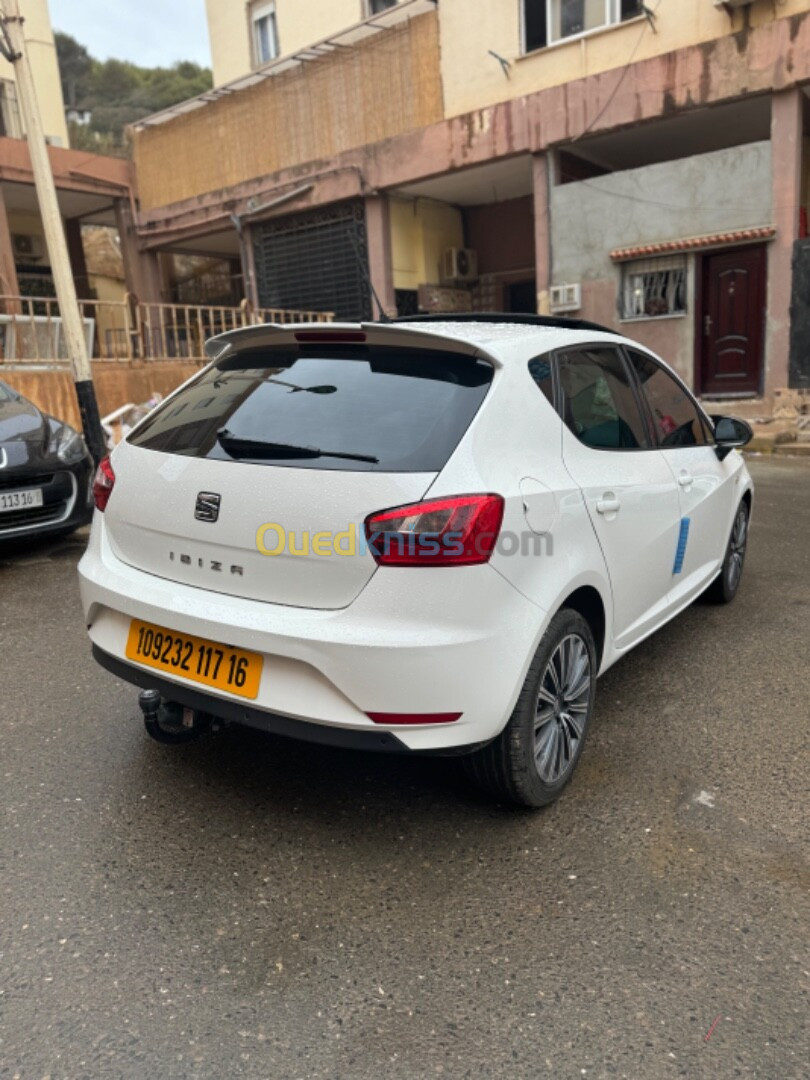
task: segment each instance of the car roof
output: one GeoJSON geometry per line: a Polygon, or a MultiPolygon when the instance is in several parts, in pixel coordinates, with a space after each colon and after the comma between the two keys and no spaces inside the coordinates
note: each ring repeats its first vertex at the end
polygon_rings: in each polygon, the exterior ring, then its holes
{"type": "Polygon", "coordinates": [[[416,336],[422,337],[427,347],[478,355],[501,367],[508,367],[559,348],[588,344],[636,345],[615,331],[583,320],[524,315],[466,313],[462,315],[420,316],[385,321],[277,324],[256,324],[228,331],[208,340],[205,350],[211,359],[218,359],[235,350],[275,345],[294,345],[305,340],[313,345],[317,339],[349,342],[345,335],[364,334],[369,344],[401,347],[410,345],[416,336]]]}
{"type": "Polygon", "coordinates": [[[432,320],[428,322],[395,321],[393,325],[399,330],[406,330],[443,336],[488,348],[496,347],[529,346],[543,351],[568,344],[606,340],[610,341],[621,340],[615,333],[602,328],[582,329],[558,325],[536,325],[514,322],[497,322],[468,320],[460,321],[450,317],[446,320],[432,320]]]}

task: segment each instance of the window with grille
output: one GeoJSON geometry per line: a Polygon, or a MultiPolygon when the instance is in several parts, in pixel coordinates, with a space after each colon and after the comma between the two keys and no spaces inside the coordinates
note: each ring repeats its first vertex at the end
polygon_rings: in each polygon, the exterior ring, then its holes
{"type": "Polygon", "coordinates": [[[270,62],[280,55],[275,4],[271,3],[253,7],[250,12],[252,28],[254,63],[258,66],[270,62]]]}
{"type": "Polygon", "coordinates": [[[623,279],[619,316],[624,319],[657,318],[683,314],[687,311],[687,271],[685,258],[665,258],[626,263],[623,269],[623,279]]]}
{"type": "Polygon", "coordinates": [[[523,0],[524,52],[530,52],[566,39],[634,18],[643,13],[643,0],[523,0]]]}
{"type": "Polygon", "coordinates": [[[359,200],[350,203],[333,205],[316,211],[267,221],[253,228],[255,268],[259,303],[261,308],[332,312],[337,320],[360,321],[373,318],[372,299],[369,286],[368,245],[363,201],[359,200]]]}

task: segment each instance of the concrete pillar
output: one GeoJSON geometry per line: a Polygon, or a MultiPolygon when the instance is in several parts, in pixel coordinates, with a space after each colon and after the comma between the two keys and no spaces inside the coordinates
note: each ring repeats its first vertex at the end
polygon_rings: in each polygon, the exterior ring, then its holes
{"type": "Polygon", "coordinates": [[[70,264],[78,299],[91,299],[89,278],[82,238],[81,220],[77,218],[64,219],[64,226],[70,264]]]}
{"type": "Polygon", "coordinates": [[[788,385],[790,338],[790,309],[792,285],[792,261],[794,245],[799,236],[802,180],[803,120],[803,94],[798,88],[773,93],[772,99],[771,120],[772,184],[772,217],[777,230],[775,240],[769,245],[765,388],[766,395],[788,385]]]}
{"type": "MultiPolygon", "coordinates": [[[[389,204],[387,196],[379,195],[366,198],[365,205],[370,279],[387,315],[396,316],[396,301],[394,289],[389,204]]],[[[375,320],[380,316],[376,302],[372,301],[375,320]]]]}
{"type": "Polygon", "coordinates": [[[127,291],[135,295],[140,302],[161,303],[161,272],[157,255],[153,252],[145,252],[140,250],[128,199],[117,199],[115,205],[116,222],[118,230],[127,291]]]}
{"type": "Polygon", "coordinates": [[[550,160],[548,154],[537,154],[532,157],[534,205],[535,249],[537,308],[538,314],[549,314],[549,291],[551,283],[551,243],[550,220],[550,160]]]}
{"type": "MultiPolygon", "coordinates": [[[[0,295],[19,296],[19,286],[14,258],[13,247],[2,184],[0,187],[0,295]]],[[[6,301],[4,305],[7,311],[11,310],[6,301]]]]}
{"type": "Polygon", "coordinates": [[[243,292],[244,298],[255,309],[260,307],[258,291],[258,281],[256,269],[254,229],[247,223],[242,229],[242,236],[240,242],[240,261],[243,278],[243,292]]]}

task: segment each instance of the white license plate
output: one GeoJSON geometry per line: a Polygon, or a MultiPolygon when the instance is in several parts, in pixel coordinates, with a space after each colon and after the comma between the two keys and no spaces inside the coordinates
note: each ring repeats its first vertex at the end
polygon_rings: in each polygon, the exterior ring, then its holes
{"type": "Polygon", "coordinates": [[[39,507],[43,505],[43,493],[41,489],[29,489],[12,491],[0,492],[0,513],[39,507]]]}

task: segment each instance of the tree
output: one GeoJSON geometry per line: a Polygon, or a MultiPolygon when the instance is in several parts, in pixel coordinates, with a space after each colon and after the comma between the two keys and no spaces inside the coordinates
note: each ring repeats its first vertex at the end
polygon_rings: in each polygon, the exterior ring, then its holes
{"type": "Polygon", "coordinates": [[[73,108],[77,107],[81,89],[91,70],[92,61],[87,49],[70,36],[57,31],[54,35],[61,78],[63,97],[66,105],[73,108]]]}
{"type": "Polygon", "coordinates": [[[90,126],[72,125],[70,131],[71,145],[81,149],[92,149],[104,153],[128,154],[126,127],[140,118],[212,89],[213,82],[210,70],[188,61],[179,62],[169,68],[146,68],[116,59],[99,61],[90,56],[87,49],[67,34],[55,33],[64,98],[69,107],[90,111],[92,115],[90,126]]]}

